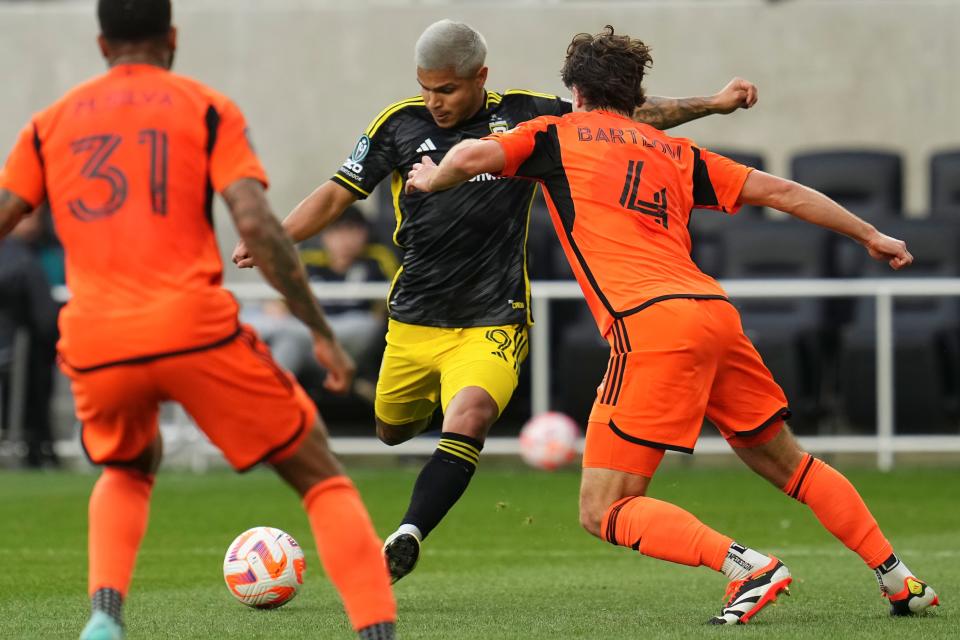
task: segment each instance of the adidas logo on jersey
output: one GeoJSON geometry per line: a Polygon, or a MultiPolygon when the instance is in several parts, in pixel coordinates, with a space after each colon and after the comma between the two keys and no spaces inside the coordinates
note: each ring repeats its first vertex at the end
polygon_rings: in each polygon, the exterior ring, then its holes
{"type": "Polygon", "coordinates": [[[437,148],[431,139],[427,138],[416,150],[417,153],[424,153],[428,151],[436,151],[437,148]]]}

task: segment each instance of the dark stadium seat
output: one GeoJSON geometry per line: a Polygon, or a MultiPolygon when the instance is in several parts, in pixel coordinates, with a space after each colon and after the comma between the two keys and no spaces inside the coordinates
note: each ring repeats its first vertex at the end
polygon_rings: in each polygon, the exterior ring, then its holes
{"type": "MultiPolygon", "coordinates": [[[[896,423],[899,433],[918,433],[957,432],[960,403],[960,344],[957,337],[960,326],[960,301],[955,297],[897,298],[894,303],[895,402],[896,423]]],[[[843,330],[840,359],[840,393],[845,416],[851,424],[867,432],[873,432],[876,426],[875,363],[875,302],[871,297],[857,301],[852,323],[843,330]]],[[[915,259],[913,266],[899,272],[892,271],[885,263],[870,261],[863,271],[863,278],[907,278],[956,277],[960,272],[960,223],[934,220],[911,220],[883,226],[884,232],[904,240],[915,259]]]]}
{"type": "Polygon", "coordinates": [[[960,148],[949,151],[944,151],[931,156],[929,165],[930,179],[930,208],[935,216],[950,216],[960,218],[960,148]]]}
{"type": "Polygon", "coordinates": [[[690,222],[688,228],[691,238],[691,256],[699,268],[705,273],[716,278],[726,277],[724,271],[726,248],[723,242],[728,233],[734,233],[733,228],[742,228],[757,221],[764,220],[758,216],[736,214],[730,215],[719,211],[704,209],[694,209],[691,213],[690,222]]]}
{"type": "MultiPolygon", "coordinates": [[[[815,431],[822,416],[825,366],[825,303],[823,299],[805,299],[795,298],[769,299],[733,298],[741,313],[744,328],[787,395],[794,414],[791,424],[798,432],[815,431]]],[[[731,229],[724,239],[725,248],[724,273],[727,278],[775,279],[780,278],[824,278],[828,263],[829,238],[823,229],[793,221],[758,221],[731,229]]]]}
{"type": "Polygon", "coordinates": [[[791,162],[791,176],[793,180],[823,192],[847,208],[863,217],[870,218],[888,212],[901,213],[903,206],[903,177],[902,158],[898,153],[856,150],[833,150],[795,155],[791,162]]]}

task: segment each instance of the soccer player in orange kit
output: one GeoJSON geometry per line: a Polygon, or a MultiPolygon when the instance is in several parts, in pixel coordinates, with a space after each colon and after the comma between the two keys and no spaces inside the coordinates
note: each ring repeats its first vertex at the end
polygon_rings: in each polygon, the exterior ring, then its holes
{"type": "Polygon", "coordinates": [[[396,608],[379,542],[360,496],[329,449],[325,429],[305,391],[274,362],[254,332],[238,322],[238,304],[222,286],[222,266],[212,226],[211,209],[214,191],[224,196],[238,230],[269,281],[285,296],[292,312],[312,330],[317,358],[329,371],[326,387],[338,393],[348,390],[355,366],[336,340],[310,290],[295,251],[266,202],[266,175],[248,140],[245,120],[233,101],[194,80],[169,72],[178,40],[169,0],[98,0],[99,44],[110,71],[79,85],[32,119],[22,132],[0,176],[0,238],[45,199],[49,202],[66,255],[67,283],[73,297],[60,315],[62,368],[71,380],[84,448],[90,460],[105,467],[92,492],[89,507],[89,590],[93,610],[82,640],[123,638],[122,609],[147,521],[151,493],[162,450],[158,421],[159,401],[179,401],[235,468],[242,471],[265,461],[302,496],[325,570],[343,599],[349,619],[362,639],[394,639],[396,608]]]}
{"type": "Polygon", "coordinates": [[[716,425],[740,458],[751,468],[793,498],[808,505],[823,525],[873,569],[894,615],[908,615],[938,604],[937,594],[903,565],[855,488],[842,474],[802,450],[783,421],[789,417],[786,399],[742,329],[739,316],[718,283],[700,271],[690,258],[689,218],[693,207],[711,208],[734,214],[743,203],[772,207],[851,237],[896,270],[912,263],[904,242],[887,236],[816,191],[741,165],[629,118],[643,99],[642,78],[652,59],[643,42],[615,33],[609,25],[601,35],[578,34],[569,45],[562,75],[573,94],[574,113],[563,117],[542,116],[481,141],[465,141],[450,151],[438,167],[427,157],[410,172],[407,188],[431,192],[450,188],[481,173],[530,178],[542,182],[555,229],[601,332],[611,345],[611,360],[588,423],[580,501],[580,522],[593,535],[652,557],[723,572],[730,580],[725,605],[710,624],[744,623],[775,599],[793,579],[780,560],[744,546],[713,530],[679,507],[646,496],[648,484],[667,449],[692,453],[705,414],[716,425]]]}

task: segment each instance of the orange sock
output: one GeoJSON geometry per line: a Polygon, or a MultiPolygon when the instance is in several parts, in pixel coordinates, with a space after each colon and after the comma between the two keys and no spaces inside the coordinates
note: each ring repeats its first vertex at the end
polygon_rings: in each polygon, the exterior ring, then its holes
{"type": "Polygon", "coordinates": [[[877,523],[854,486],[840,473],[822,461],[805,454],[790,480],[782,489],[787,495],[809,506],[823,526],[850,549],[859,555],[870,568],[874,569],[886,560],[893,552],[892,546],[883,535],[877,523]]]}
{"type": "Polygon", "coordinates": [[[688,512],[677,506],[648,497],[635,496],[623,499],[613,504],[606,512],[601,523],[601,536],[613,544],[632,548],[647,556],[691,566],[707,566],[719,572],[733,540],[709,528],[688,512]]]}
{"type": "Polygon", "coordinates": [[[355,631],[376,624],[396,621],[396,606],[391,589],[388,571],[381,550],[381,545],[368,514],[354,485],[346,476],[335,476],[313,486],[304,496],[303,501],[317,544],[321,561],[328,576],[341,596],[347,614],[355,631]]]}
{"type": "Polygon", "coordinates": [[[89,502],[88,540],[89,568],[88,588],[91,596],[100,588],[116,589],[125,597],[129,588],[139,547],[147,528],[150,498],[155,477],[137,471],[115,467],[106,467],[94,487],[89,502]]]}

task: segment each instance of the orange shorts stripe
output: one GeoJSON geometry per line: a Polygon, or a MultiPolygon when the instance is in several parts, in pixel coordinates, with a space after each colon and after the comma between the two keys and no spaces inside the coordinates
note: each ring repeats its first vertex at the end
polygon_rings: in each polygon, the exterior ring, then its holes
{"type": "Polygon", "coordinates": [[[677,298],[661,301],[633,315],[615,320],[607,337],[612,351],[608,372],[600,386],[589,421],[594,445],[605,453],[595,457],[591,451],[591,435],[588,430],[584,466],[600,466],[601,459],[611,465],[649,469],[651,455],[643,449],[673,450],[692,453],[705,417],[712,421],[733,447],[757,446],[773,438],[789,415],[786,398],[743,331],[737,311],[728,301],[677,298]],[[623,461],[611,456],[613,449],[622,449],[623,461]]]}
{"type": "Polygon", "coordinates": [[[249,327],[243,327],[235,340],[211,349],[161,358],[142,363],[109,367],[81,373],[62,363],[63,370],[71,379],[78,418],[82,424],[81,443],[90,460],[97,464],[126,462],[136,458],[157,436],[159,402],[175,401],[181,404],[214,445],[220,449],[233,467],[242,471],[264,461],[279,461],[295,452],[316,420],[316,408],[297,382],[272,361],[268,349],[249,327]]]}

